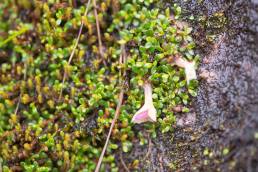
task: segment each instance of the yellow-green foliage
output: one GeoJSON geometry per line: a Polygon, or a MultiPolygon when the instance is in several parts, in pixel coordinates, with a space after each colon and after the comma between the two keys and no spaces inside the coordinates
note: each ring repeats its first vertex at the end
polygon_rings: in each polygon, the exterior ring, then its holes
{"type": "MultiPolygon", "coordinates": [[[[188,106],[191,96],[196,96],[197,81],[192,81],[187,87],[183,70],[171,64],[169,57],[178,56],[191,60],[199,60],[193,50],[195,45],[190,35],[191,29],[180,21],[181,8],[177,5],[171,6],[171,9],[159,9],[159,1],[153,0],[97,0],[99,20],[103,45],[104,57],[100,56],[98,43],[96,23],[92,4],[86,17],[82,17],[86,9],[84,1],[66,1],[62,2],[58,0],[36,1],[25,0],[19,1],[5,0],[0,2],[0,67],[0,161],[3,166],[3,171],[15,170],[34,171],[93,171],[103,146],[111,122],[114,116],[121,82],[126,82],[125,97],[119,118],[114,128],[109,146],[103,162],[102,168],[111,171],[118,171],[115,159],[115,152],[121,150],[128,153],[133,145],[131,141],[137,139],[140,145],[146,143],[143,133],[135,130],[131,121],[132,115],[143,105],[143,91],[140,85],[147,79],[153,84],[153,97],[154,105],[158,112],[158,123],[144,124],[144,129],[155,137],[157,129],[163,132],[172,131],[175,120],[173,108],[180,105],[184,112],[188,112],[188,106]],[[84,24],[83,32],[71,64],[67,62],[72,50],[82,20],[84,24]],[[128,61],[124,64],[119,63],[122,47],[124,47],[128,61]],[[67,72],[67,79],[62,86],[63,73],[67,72]],[[121,76],[120,71],[126,69],[126,76],[121,76]],[[59,101],[59,95],[62,87],[64,93],[59,101]]],[[[137,164],[130,167],[137,168],[137,164]]]]}

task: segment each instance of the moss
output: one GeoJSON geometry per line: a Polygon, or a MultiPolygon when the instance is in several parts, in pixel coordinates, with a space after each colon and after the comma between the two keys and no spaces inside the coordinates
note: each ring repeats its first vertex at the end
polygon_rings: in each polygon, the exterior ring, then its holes
{"type": "MultiPolygon", "coordinates": [[[[17,4],[6,0],[0,7],[0,17],[0,27],[4,36],[1,40],[2,51],[10,57],[1,62],[0,95],[0,139],[2,143],[0,147],[0,156],[2,157],[3,171],[19,169],[27,171],[93,171],[100,154],[109,127],[114,116],[121,82],[127,82],[125,97],[119,118],[113,131],[111,140],[103,163],[102,170],[119,171],[114,157],[116,151],[129,152],[133,146],[132,141],[136,140],[142,145],[146,144],[146,139],[141,131],[136,131],[131,121],[132,115],[143,105],[143,91],[141,87],[145,80],[150,81],[153,87],[153,100],[158,116],[158,122],[143,124],[145,130],[155,137],[157,129],[163,132],[173,131],[172,125],[175,121],[174,107],[181,105],[183,112],[187,112],[192,96],[196,96],[197,81],[193,80],[188,86],[185,79],[184,70],[172,64],[173,57],[179,56],[191,61],[198,61],[199,57],[194,52],[195,45],[191,36],[191,27],[179,25],[181,9],[178,5],[164,11],[157,8],[158,1],[126,0],[98,1],[98,18],[100,23],[104,54],[100,54],[93,7],[91,6],[87,17],[82,17],[85,9],[80,0],[76,3],[69,3],[52,0],[44,1],[22,1],[17,4]],[[84,25],[83,32],[71,64],[68,60],[82,19],[84,25]],[[119,63],[120,56],[123,52],[128,61],[124,64],[119,63]],[[67,75],[67,80],[62,84],[62,79],[64,71],[67,75]],[[22,15],[24,11],[31,13],[26,17],[22,15]],[[121,76],[121,71],[126,71],[126,76],[121,76]],[[60,92],[63,88],[63,93],[61,99],[59,99],[60,92]]],[[[136,160],[130,164],[132,168],[137,168],[140,161],[136,160]]]]}

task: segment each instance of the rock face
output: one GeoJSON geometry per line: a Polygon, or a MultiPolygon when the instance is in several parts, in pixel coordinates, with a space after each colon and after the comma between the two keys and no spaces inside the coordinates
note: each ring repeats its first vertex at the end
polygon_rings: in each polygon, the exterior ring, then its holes
{"type": "MultiPolygon", "coordinates": [[[[200,80],[200,84],[198,96],[193,102],[192,112],[187,117],[178,116],[178,124],[174,133],[164,135],[160,133],[156,140],[152,140],[150,146],[145,146],[144,150],[141,148],[136,147],[128,160],[135,158],[141,159],[146,158],[142,162],[144,171],[188,171],[258,171],[258,66],[258,0],[249,1],[243,0],[217,0],[219,1],[208,0],[200,1],[190,0],[186,2],[178,1],[186,12],[186,15],[205,16],[206,23],[202,25],[196,21],[192,23],[194,28],[199,53],[202,59],[198,73],[200,80]],[[212,44],[206,39],[209,34],[217,35],[215,40],[212,44]],[[222,13],[225,18],[221,17],[222,13]],[[189,118],[192,122],[188,122],[189,118]]],[[[171,1],[166,5],[172,5],[171,1]]]]}

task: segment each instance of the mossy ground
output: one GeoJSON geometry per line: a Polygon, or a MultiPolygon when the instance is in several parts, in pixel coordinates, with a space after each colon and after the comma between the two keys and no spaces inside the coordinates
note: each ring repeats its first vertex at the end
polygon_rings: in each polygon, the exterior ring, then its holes
{"type": "MultiPolygon", "coordinates": [[[[164,10],[160,1],[120,0],[97,1],[97,7],[100,35],[98,35],[93,5],[91,3],[87,16],[83,16],[86,9],[86,1],[60,1],[56,0],[40,1],[31,1],[27,0],[17,1],[6,0],[0,3],[0,49],[1,64],[0,79],[0,160],[4,171],[93,171],[105,141],[109,127],[114,116],[120,90],[125,89],[125,96],[118,121],[116,123],[102,166],[102,170],[113,171],[119,171],[115,159],[115,152],[122,151],[126,153],[130,151],[134,143],[145,145],[147,141],[146,133],[155,139],[157,131],[166,132],[173,132],[173,125],[175,121],[175,113],[182,113],[187,112],[192,97],[196,95],[197,81],[193,80],[188,86],[185,79],[184,70],[172,64],[173,57],[179,57],[199,63],[199,56],[194,53],[195,44],[191,36],[191,28],[180,19],[181,7],[175,4],[164,10]],[[135,124],[131,123],[132,116],[143,104],[144,95],[141,86],[147,80],[152,83],[154,105],[158,113],[158,121],[154,123],[141,124],[145,132],[134,132],[135,124]],[[84,25],[82,34],[73,59],[69,63],[69,59],[82,21],[84,25]],[[121,64],[121,53],[126,60],[121,64]],[[179,106],[180,112],[173,110],[179,106]],[[65,75],[67,80],[62,82],[65,75]],[[100,38],[102,43],[100,47],[100,38]]],[[[138,169],[139,160],[136,159],[129,164],[130,169],[138,169]]]]}

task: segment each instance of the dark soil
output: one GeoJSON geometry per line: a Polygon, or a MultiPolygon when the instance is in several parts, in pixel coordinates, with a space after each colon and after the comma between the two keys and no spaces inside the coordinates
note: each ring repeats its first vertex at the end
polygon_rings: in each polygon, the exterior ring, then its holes
{"type": "MultiPolygon", "coordinates": [[[[246,0],[189,0],[185,2],[179,1],[184,10],[186,17],[192,14],[206,19],[198,22],[198,18],[191,22],[194,29],[194,33],[198,47],[197,49],[202,59],[198,72],[200,83],[198,97],[193,101],[192,112],[184,116],[177,114],[178,121],[174,133],[164,134],[159,133],[156,139],[152,139],[150,146],[135,146],[129,156],[123,157],[124,161],[128,164],[135,159],[139,159],[141,164],[141,171],[246,171],[250,172],[254,171],[258,171],[258,64],[258,1],[254,0],[250,1],[246,0]],[[215,35],[215,41],[209,41],[210,35],[215,35]],[[219,18],[217,14],[223,14],[219,18]]],[[[120,171],[124,171],[122,165],[120,171]]],[[[172,1],[166,4],[171,5],[172,1]]]]}

